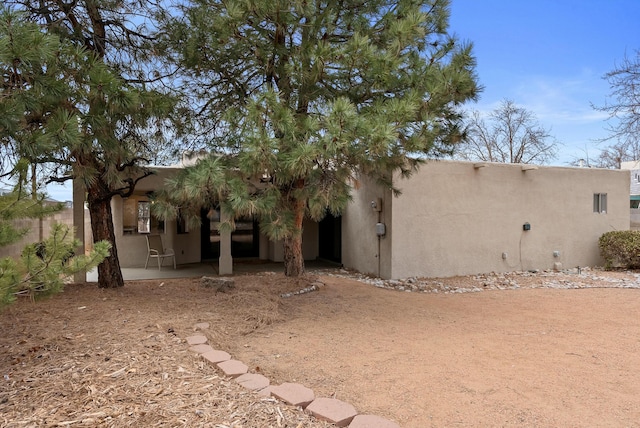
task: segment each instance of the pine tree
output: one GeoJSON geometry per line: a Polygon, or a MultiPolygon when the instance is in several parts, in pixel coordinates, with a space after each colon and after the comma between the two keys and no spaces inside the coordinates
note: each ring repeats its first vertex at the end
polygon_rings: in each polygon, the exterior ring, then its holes
{"type": "MultiPolygon", "coordinates": [[[[273,239],[283,239],[286,276],[303,275],[302,226],[305,216],[318,221],[328,212],[339,214],[350,200],[350,191],[362,175],[372,176],[389,187],[394,170],[408,177],[424,158],[450,154],[452,145],[461,138],[459,104],[476,97],[479,89],[474,72],[475,63],[469,44],[461,44],[447,32],[450,2],[441,0],[288,1],[194,0],[181,4],[179,17],[167,20],[167,50],[189,73],[182,78],[194,98],[203,138],[207,140],[213,157],[188,170],[168,187],[183,213],[191,203],[218,205],[231,216],[253,215],[259,218],[261,230],[273,239]]],[[[220,227],[233,227],[233,220],[220,227]]]]}
{"type": "MultiPolygon", "coordinates": [[[[58,211],[60,206],[43,206],[43,196],[27,189],[28,170],[51,152],[78,143],[79,118],[69,106],[69,100],[80,98],[82,91],[68,80],[70,70],[91,76],[100,70],[88,70],[86,53],[60,42],[59,37],[43,33],[37,25],[26,21],[24,15],[0,8],[0,68],[3,78],[0,90],[0,145],[3,155],[0,167],[3,177],[11,179],[16,183],[14,192],[0,197],[0,247],[20,240],[27,230],[14,228],[14,221],[23,218],[40,218],[58,211]]],[[[0,260],[0,305],[11,301],[19,294],[35,297],[59,291],[62,287],[64,279],[76,272],[94,267],[108,255],[110,244],[98,241],[90,255],[72,256],[73,248],[78,245],[70,236],[69,228],[59,224],[53,228],[50,236],[42,242],[26,247],[20,259],[6,258],[0,260]]]]}
{"type": "MultiPolygon", "coordinates": [[[[165,142],[164,121],[174,110],[174,99],[155,89],[153,83],[161,80],[161,65],[154,61],[153,35],[145,17],[152,3],[146,2],[111,0],[84,0],[68,3],[56,1],[21,0],[12,2],[32,20],[39,23],[51,34],[57,35],[61,41],[85,55],[80,64],[72,64],[65,76],[71,84],[61,91],[72,87],[82,92],[79,98],[69,97],[62,93],[54,95],[69,106],[59,118],[60,132],[74,134],[74,138],[51,141],[50,150],[41,150],[45,147],[39,143],[34,145],[37,155],[33,162],[56,165],[48,181],[61,182],[75,178],[83,184],[86,191],[94,242],[105,240],[113,246],[106,260],[98,266],[98,287],[119,287],[124,285],[117,252],[110,200],[115,196],[128,197],[133,193],[138,182],[152,173],[144,166],[148,163],[147,154],[158,152],[151,145],[165,142]],[[76,120],[79,127],[69,121],[76,120]]],[[[15,43],[23,43],[25,39],[17,39],[15,43]]],[[[54,83],[59,86],[65,84],[61,81],[54,83]]]]}
{"type": "MultiPolygon", "coordinates": [[[[72,237],[72,230],[64,224],[55,224],[48,238],[40,242],[27,245],[22,252],[21,256],[0,258],[0,308],[12,302],[19,296],[25,296],[34,299],[44,297],[59,292],[63,289],[65,281],[78,272],[94,268],[108,255],[110,245],[104,241],[96,243],[93,250],[88,254],[75,255],[74,250],[80,243],[72,237]]],[[[34,200],[17,192],[0,196],[0,247],[17,241],[28,230],[15,228],[12,221],[24,218],[39,218],[57,211],[60,207],[43,207],[41,200],[34,200]]]]}

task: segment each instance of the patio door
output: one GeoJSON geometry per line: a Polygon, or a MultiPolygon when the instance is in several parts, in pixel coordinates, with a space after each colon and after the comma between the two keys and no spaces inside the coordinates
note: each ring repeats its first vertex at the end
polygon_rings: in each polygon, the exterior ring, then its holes
{"type": "Polygon", "coordinates": [[[335,217],[328,213],[319,223],[319,257],[326,260],[341,263],[341,216],[335,217]]]}
{"type": "MultiPolygon", "coordinates": [[[[231,235],[231,252],[233,258],[246,258],[259,256],[259,229],[257,221],[252,218],[241,218],[236,220],[236,228],[231,235]]],[[[218,227],[220,220],[220,213],[219,209],[203,210],[201,212],[201,260],[215,260],[219,258],[220,254],[220,235],[218,231],[218,227]]]]}

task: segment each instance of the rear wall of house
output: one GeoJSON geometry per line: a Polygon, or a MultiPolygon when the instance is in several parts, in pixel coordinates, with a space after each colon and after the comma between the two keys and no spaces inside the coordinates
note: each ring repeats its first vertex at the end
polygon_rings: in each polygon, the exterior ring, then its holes
{"type": "MultiPolygon", "coordinates": [[[[134,231],[138,213],[125,209],[126,202],[121,197],[114,197],[111,204],[112,208],[118,255],[121,267],[140,267],[145,265],[147,253],[145,234],[134,231]]],[[[201,246],[201,229],[197,226],[178,232],[176,220],[164,222],[164,229],[153,233],[159,233],[162,237],[164,248],[172,248],[176,255],[177,264],[196,263],[202,261],[201,246]]],[[[163,187],[166,179],[176,173],[176,168],[158,168],[155,174],[140,181],[136,187],[136,192],[129,198],[129,202],[145,201],[150,200],[147,194],[163,187]]],[[[315,260],[318,256],[318,223],[305,220],[303,232],[303,254],[306,260],[315,260]]],[[[260,234],[260,258],[275,261],[283,261],[282,241],[270,242],[267,237],[260,234]]],[[[90,237],[90,225],[87,229],[90,237]]]]}
{"type": "MultiPolygon", "coordinates": [[[[118,254],[121,267],[139,267],[144,266],[147,254],[147,248],[145,234],[135,232],[131,233],[124,233],[135,223],[136,213],[129,213],[124,209],[125,201],[121,198],[116,196],[111,201],[118,254]]],[[[164,247],[173,249],[176,255],[176,264],[183,264],[201,262],[200,228],[191,228],[187,231],[178,234],[176,220],[165,222],[163,230],[156,232],[161,235],[164,247]]],[[[138,183],[135,194],[129,198],[135,201],[142,200],[149,200],[147,193],[160,189],[164,186],[164,180],[174,174],[175,170],[168,168],[164,168],[157,170],[156,174],[145,178],[138,183]]]]}
{"type": "MultiPolygon", "coordinates": [[[[390,268],[381,270],[381,276],[388,278],[404,278],[414,276],[440,277],[481,273],[539,269],[568,268],[601,265],[597,239],[606,231],[629,229],[629,213],[628,202],[629,176],[627,171],[578,168],[544,167],[524,171],[522,165],[485,163],[483,167],[465,162],[432,161],[425,165],[411,179],[395,181],[403,194],[387,202],[384,210],[391,210],[391,219],[386,226],[390,254],[380,254],[389,258],[390,268]],[[594,212],[594,194],[607,194],[607,212],[594,212]],[[525,223],[530,229],[524,231],[525,223]]],[[[358,263],[346,266],[371,273],[375,258],[358,256],[344,258],[358,263]]],[[[367,199],[386,194],[382,189],[367,187],[357,191],[367,193],[367,199]]],[[[353,240],[343,244],[343,253],[358,252],[358,243],[353,240]]],[[[362,241],[365,249],[370,244],[365,237],[362,241]]]]}
{"type": "Polygon", "coordinates": [[[342,263],[345,267],[352,268],[364,273],[385,278],[389,278],[391,274],[391,245],[394,232],[390,226],[392,222],[392,212],[391,205],[393,201],[393,197],[389,189],[383,189],[370,180],[363,178],[358,184],[357,189],[352,191],[352,201],[342,215],[342,263]],[[375,228],[378,223],[385,225],[385,234],[379,236],[375,228]],[[376,207],[371,206],[375,203],[376,207]]]}

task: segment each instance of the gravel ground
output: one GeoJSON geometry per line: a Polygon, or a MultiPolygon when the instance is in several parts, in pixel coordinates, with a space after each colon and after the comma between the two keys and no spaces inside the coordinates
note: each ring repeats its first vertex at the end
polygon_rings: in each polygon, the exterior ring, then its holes
{"type": "Polygon", "coordinates": [[[626,288],[635,289],[640,288],[640,274],[629,271],[605,271],[600,268],[586,268],[558,271],[519,271],[503,273],[495,273],[434,279],[413,277],[397,280],[385,280],[342,269],[335,271],[324,271],[325,275],[355,280],[381,288],[410,292],[439,293],[458,293],[479,292],[489,290],[504,290],[526,288],[572,289],[593,288],[626,288]]]}

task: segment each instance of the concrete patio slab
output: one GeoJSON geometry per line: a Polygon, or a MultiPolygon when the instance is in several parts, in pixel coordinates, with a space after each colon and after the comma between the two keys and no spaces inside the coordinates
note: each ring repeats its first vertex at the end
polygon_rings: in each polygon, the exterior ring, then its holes
{"type": "MultiPolygon", "coordinates": [[[[188,278],[218,275],[218,260],[212,261],[204,261],[200,263],[182,264],[177,265],[176,269],[166,267],[161,270],[150,268],[146,269],[142,266],[138,267],[121,268],[122,274],[125,281],[158,279],[160,284],[162,279],[188,278]]],[[[282,262],[256,262],[252,260],[245,261],[241,260],[234,260],[233,267],[234,274],[250,274],[264,272],[283,272],[284,268],[282,262]]],[[[305,263],[305,270],[309,272],[320,269],[326,269],[337,268],[339,264],[323,261],[310,261],[305,263]]],[[[87,272],[86,279],[87,282],[98,282],[98,277],[97,268],[87,272]]]]}
{"type": "MultiPolygon", "coordinates": [[[[213,263],[194,263],[192,264],[178,265],[175,270],[170,267],[166,267],[161,270],[151,268],[151,265],[147,270],[142,267],[121,268],[124,280],[140,280],[159,279],[184,278],[218,275],[213,263]]],[[[86,282],[98,282],[98,277],[97,268],[87,272],[86,282]]]]}

